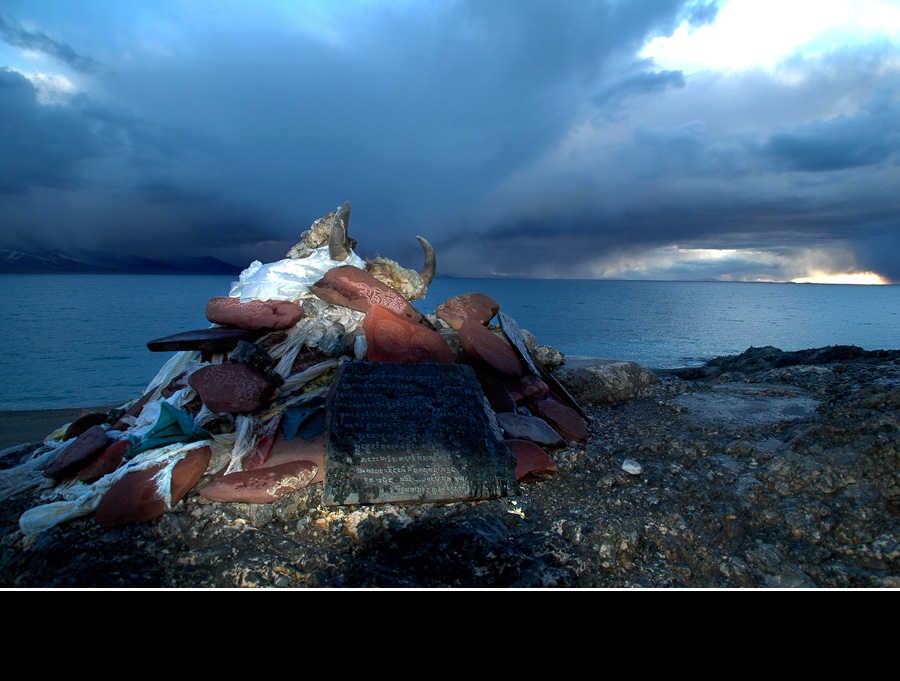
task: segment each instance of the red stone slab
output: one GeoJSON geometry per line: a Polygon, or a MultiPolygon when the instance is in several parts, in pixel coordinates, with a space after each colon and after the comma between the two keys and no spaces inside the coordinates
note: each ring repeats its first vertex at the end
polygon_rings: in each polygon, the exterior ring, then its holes
{"type": "Polygon", "coordinates": [[[588,439],[588,426],[577,412],[552,396],[534,402],[531,406],[535,414],[545,420],[558,432],[567,439],[582,442],[588,439]]]}
{"type": "Polygon", "coordinates": [[[323,433],[307,440],[298,436],[289,440],[285,438],[284,433],[279,431],[275,438],[275,441],[269,456],[261,468],[272,467],[294,461],[310,461],[318,467],[318,471],[309,484],[314,484],[324,481],[324,460],[326,448],[325,441],[325,434],[323,433]]]}
{"type": "Polygon", "coordinates": [[[468,354],[500,372],[507,375],[520,376],[524,373],[524,366],[516,351],[501,338],[479,323],[466,318],[461,324],[459,331],[459,339],[463,347],[468,354]]]}
{"type": "Polygon", "coordinates": [[[232,326],[248,330],[270,329],[277,330],[293,327],[304,316],[303,308],[294,302],[273,300],[262,301],[258,300],[252,300],[242,303],[239,298],[224,296],[211,297],[207,304],[206,317],[211,323],[232,326]]]}
{"type": "Polygon", "coordinates": [[[435,315],[453,328],[458,331],[464,319],[470,319],[482,325],[487,325],[499,310],[499,305],[495,300],[483,293],[470,293],[450,298],[435,309],[435,315]]]}
{"type": "Polygon", "coordinates": [[[68,427],[62,440],[68,440],[77,437],[85,432],[90,428],[96,425],[104,425],[107,421],[107,414],[103,413],[89,413],[72,422],[68,427]]]}
{"type": "Polygon", "coordinates": [[[497,422],[507,438],[512,439],[523,439],[533,442],[538,445],[553,448],[559,448],[564,447],[566,443],[559,433],[541,418],[512,413],[505,412],[496,414],[497,422]]]}
{"type": "Polygon", "coordinates": [[[374,307],[382,307],[410,322],[419,323],[423,318],[420,312],[401,294],[375,278],[364,270],[351,266],[342,266],[330,269],[319,281],[312,285],[311,290],[320,298],[330,303],[367,313],[374,307]]]}
{"type": "Polygon", "coordinates": [[[528,440],[508,439],[503,441],[516,456],[516,464],[515,473],[518,481],[527,482],[541,480],[550,475],[555,474],[558,470],[558,466],[554,459],[536,444],[528,440]]]}
{"type": "Polygon", "coordinates": [[[528,374],[516,380],[507,382],[506,386],[515,401],[519,405],[524,405],[544,397],[549,394],[550,390],[548,385],[540,378],[532,374],[528,374]]]}
{"type": "Polygon", "coordinates": [[[363,325],[367,343],[367,356],[370,362],[397,362],[401,363],[422,362],[453,363],[456,358],[456,353],[439,333],[420,324],[413,323],[379,306],[373,306],[366,315],[363,325]]]}
{"type": "Polygon", "coordinates": [[[200,492],[201,496],[211,501],[220,502],[271,503],[289,493],[303,488],[310,484],[318,472],[318,466],[309,460],[290,462],[270,467],[266,467],[224,475],[206,486],[200,492]]]}
{"type": "Polygon", "coordinates": [[[79,470],[91,463],[103,453],[110,443],[110,438],[101,425],[94,425],[76,438],[44,471],[44,476],[58,480],[75,476],[79,470]]]}
{"type": "Polygon", "coordinates": [[[123,463],[125,454],[132,444],[127,438],[123,438],[112,443],[101,453],[99,457],[82,469],[78,471],[77,475],[78,479],[84,482],[93,482],[102,477],[114,471],[123,463]]]}
{"type": "Polygon", "coordinates": [[[148,349],[154,352],[170,352],[191,351],[195,350],[205,352],[227,352],[235,348],[239,340],[250,340],[255,333],[246,329],[214,327],[208,329],[188,331],[168,336],[148,342],[147,345],[148,349]]]}
{"type": "Polygon", "coordinates": [[[188,379],[191,387],[196,390],[202,402],[214,413],[244,413],[254,411],[267,404],[275,393],[277,386],[275,379],[265,375],[243,363],[225,363],[204,366],[192,373],[188,379]]]}
{"type": "MultiPolygon", "coordinates": [[[[167,513],[167,502],[160,493],[154,477],[164,469],[166,464],[160,464],[153,467],[128,473],[121,478],[108,490],[99,503],[95,513],[97,522],[106,527],[116,527],[136,522],[147,522],[167,513]]],[[[171,479],[171,494],[169,507],[175,507],[196,484],[205,472],[211,459],[211,450],[209,446],[203,446],[189,451],[173,468],[171,479]]]]}

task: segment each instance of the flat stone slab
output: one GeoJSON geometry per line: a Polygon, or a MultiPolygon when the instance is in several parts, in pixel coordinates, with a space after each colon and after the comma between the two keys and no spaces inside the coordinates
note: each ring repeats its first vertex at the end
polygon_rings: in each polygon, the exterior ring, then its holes
{"type": "Polygon", "coordinates": [[[148,349],[154,352],[185,351],[227,352],[234,349],[237,345],[239,340],[249,340],[255,335],[251,330],[219,327],[212,327],[207,329],[188,331],[153,340],[147,343],[148,349]]]}
{"type": "Polygon", "coordinates": [[[485,499],[517,495],[520,489],[515,475],[516,459],[510,449],[496,438],[484,408],[484,396],[473,369],[462,364],[350,362],[342,365],[334,378],[326,405],[325,505],[350,505],[407,502],[438,502],[485,499]]]}

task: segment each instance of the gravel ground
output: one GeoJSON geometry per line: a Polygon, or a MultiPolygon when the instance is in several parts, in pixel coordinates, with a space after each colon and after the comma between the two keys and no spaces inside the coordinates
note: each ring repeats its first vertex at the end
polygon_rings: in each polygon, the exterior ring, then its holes
{"type": "Polygon", "coordinates": [[[722,358],[700,369],[660,374],[660,383],[646,396],[610,405],[584,405],[590,421],[590,440],[552,452],[560,470],[545,480],[524,484],[521,496],[473,503],[324,507],[320,483],[266,505],[208,503],[193,490],[175,510],[150,523],[106,530],[89,515],[24,539],[17,526],[20,514],[37,503],[34,494],[23,494],[0,503],[0,588],[388,588],[527,589],[896,588],[900,580],[900,351],[808,353],[801,357],[771,349],[752,349],[736,358],[722,358]]]}

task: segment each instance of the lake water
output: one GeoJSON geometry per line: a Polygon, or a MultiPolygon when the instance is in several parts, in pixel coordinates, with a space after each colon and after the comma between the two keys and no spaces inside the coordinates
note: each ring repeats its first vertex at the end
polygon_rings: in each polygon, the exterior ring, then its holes
{"type": "MultiPolygon", "coordinates": [[[[900,348],[900,286],[879,286],[558,280],[438,279],[433,282],[425,299],[414,303],[422,312],[429,312],[449,297],[475,291],[492,296],[520,327],[533,333],[539,341],[573,357],[599,357],[632,360],[650,369],[697,365],[716,356],[737,354],[752,346],[772,345],[786,351],[840,344],[857,345],[867,350],[900,348]]],[[[90,275],[0,275],[5,295],[0,304],[4,344],[0,359],[0,410],[17,410],[119,405],[139,396],[173,353],[151,353],[145,345],[151,340],[188,330],[208,328],[205,309],[210,296],[227,295],[234,277],[208,276],[90,275]]]]}

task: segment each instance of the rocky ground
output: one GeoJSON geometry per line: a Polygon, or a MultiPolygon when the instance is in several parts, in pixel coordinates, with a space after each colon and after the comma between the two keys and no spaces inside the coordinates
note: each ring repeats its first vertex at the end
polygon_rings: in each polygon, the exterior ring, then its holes
{"type": "Polygon", "coordinates": [[[0,588],[220,588],[253,587],[372,588],[887,588],[900,586],[900,351],[868,352],[841,346],[793,354],[762,347],[694,369],[661,373],[657,384],[637,398],[611,403],[582,404],[590,420],[590,440],[552,452],[560,468],[554,476],[523,485],[521,496],[473,503],[324,507],[321,484],[312,485],[270,504],[213,504],[192,491],[176,509],[151,523],[104,530],[90,515],[25,538],[17,527],[20,514],[37,503],[34,494],[22,494],[0,503],[0,588]]]}

